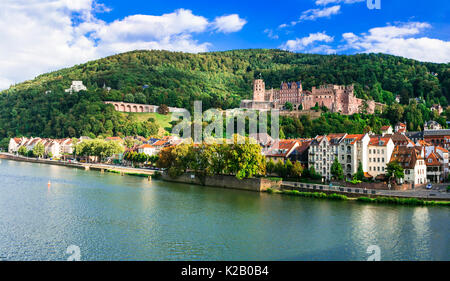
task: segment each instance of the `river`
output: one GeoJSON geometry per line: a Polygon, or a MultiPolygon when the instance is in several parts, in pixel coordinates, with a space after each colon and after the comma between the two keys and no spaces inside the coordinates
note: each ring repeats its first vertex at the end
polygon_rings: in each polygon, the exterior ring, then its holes
{"type": "Polygon", "coordinates": [[[0,167],[0,260],[65,260],[74,254],[66,252],[69,246],[74,245],[78,248],[81,260],[366,260],[372,254],[367,252],[367,248],[372,245],[379,247],[381,260],[450,260],[449,236],[450,210],[446,207],[413,207],[365,204],[354,202],[339,202],[172,183],[137,177],[88,171],[58,166],[1,160],[0,167]]]}

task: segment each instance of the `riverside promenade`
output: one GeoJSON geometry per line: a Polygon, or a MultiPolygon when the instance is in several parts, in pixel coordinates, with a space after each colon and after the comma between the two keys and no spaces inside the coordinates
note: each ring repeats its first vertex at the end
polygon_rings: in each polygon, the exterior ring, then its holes
{"type": "Polygon", "coordinates": [[[89,170],[98,170],[102,172],[107,171],[113,171],[126,174],[126,173],[146,175],[151,176],[155,174],[155,171],[153,170],[138,168],[134,168],[115,165],[102,164],[94,163],[84,163],[64,161],[56,160],[44,159],[40,159],[21,156],[14,155],[9,153],[0,153],[0,159],[5,159],[17,161],[37,163],[64,166],[74,168],[89,170]]]}
{"type": "MultiPolygon", "coordinates": [[[[426,200],[450,201],[450,193],[443,190],[428,190],[424,189],[408,190],[393,190],[367,189],[352,187],[348,187],[333,185],[319,184],[287,181],[283,181],[278,184],[280,189],[291,190],[296,190],[310,192],[336,193],[345,195],[349,197],[387,197],[410,198],[416,198],[426,200]]],[[[17,161],[55,165],[63,166],[88,170],[97,170],[101,172],[110,171],[122,174],[137,174],[152,177],[157,171],[148,169],[127,167],[117,165],[113,165],[93,163],[84,163],[52,160],[46,159],[39,159],[14,155],[9,153],[0,153],[0,159],[7,159],[17,161]]],[[[161,178],[166,181],[177,181],[166,177],[161,178]]],[[[215,186],[225,187],[224,184],[209,184],[215,186]]],[[[190,183],[194,183],[192,179],[181,182],[190,183]]],[[[236,188],[238,189],[249,190],[249,187],[236,188]]],[[[264,189],[258,189],[252,191],[264,191],[264,189]]]]}
{"type": "Polygon", "coordinates": [[[283,181],[282,185],[282,189],[287,189],[303,191],[315,192],[336,193],[345,195],[351,197],[388,197],[411,198],[416,198],[426,200],[441,200],[450,201],[450,193],[442,190],[427,190],[423,189],[411,190],[383,190],[367,189],[351,187],[338,186],[334,185],[330,186],[330,185],[307,183],[283,181]]]}

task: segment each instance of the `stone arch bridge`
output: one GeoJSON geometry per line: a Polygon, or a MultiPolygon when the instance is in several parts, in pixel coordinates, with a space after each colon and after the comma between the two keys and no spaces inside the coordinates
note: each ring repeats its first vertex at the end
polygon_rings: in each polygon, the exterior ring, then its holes
{"type": "MultiPolygon", "coordinates": [[[[128,103],[122,102],[108,101],[103,102],[106,104],[111,104],[114,106],[115,110],[121,112],[152,113],[156,113],[158,110],[159,106],[153,105],[142,104],[128,103]]],[[[186,112],[187,110],[182,108],[172,107],[168,107],[170,113],[171,112],[186,112]]]]}
{"type": "Polygon", "coordinates": [[[148,113],[157,112],[158,106],[152,105],[138,104],[130,103],[118,102],[106,101],[103,103],[108,104],[112,104],[114,107],[116,111],[123,112],[129,112],[148,113]]]}

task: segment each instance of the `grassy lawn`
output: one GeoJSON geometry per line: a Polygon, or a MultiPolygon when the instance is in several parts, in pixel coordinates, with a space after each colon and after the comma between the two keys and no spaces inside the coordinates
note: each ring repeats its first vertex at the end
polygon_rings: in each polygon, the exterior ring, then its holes
{"type": "Polygon", "coordinates": [[[154,119],[156,123],[160,128],[160,132],[159,133],[160,135],[164,135],[164,132],[169,132],[171,127],[170,123],[172,116],[171,112],[170,114],[164,115],[157,113],[122,113],[120,114],[127,115],[132,115],[136,117],[138,121],[146,121],[150,118],[154,118],[154,119]]]}

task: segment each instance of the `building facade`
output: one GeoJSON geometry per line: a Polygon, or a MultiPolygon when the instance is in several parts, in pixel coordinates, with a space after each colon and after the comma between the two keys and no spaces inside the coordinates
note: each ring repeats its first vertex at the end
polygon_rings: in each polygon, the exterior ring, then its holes
{"type": "Polygon", "coordinates": [[[300,109],[307,110],[317,106],[325,106],[332,112],[339,112],[343,114],[352,114],[365,111],[370,114],[374,113],[377,106],[381,110],[383,105],[370,100],[364,100],[355,97],[353,85],[344,86],[328,84],[317,87],[312,87],[312,91],[304,91],[302,85],[301,81],[288,83],[283,81],[279,89],[273,89],[266,90],[265,83],[263,79],[255,79],[253,85],[253,100],[243,100],[241,103],[241,108],[247,108],[263,110],[269,110],[273,108],[282,108],[286,102],[293,104],[294,109],[300,109]]]}

